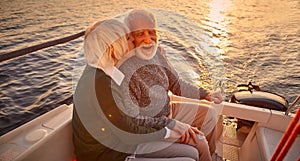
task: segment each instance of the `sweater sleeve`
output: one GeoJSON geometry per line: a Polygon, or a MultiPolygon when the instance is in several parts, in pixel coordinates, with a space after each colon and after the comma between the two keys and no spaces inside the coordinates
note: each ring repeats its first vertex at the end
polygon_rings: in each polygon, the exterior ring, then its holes
{"type": "Polygon", "coordinates": [[[161,129],[165,127],[168,127],[169,129],[173,129],[175,125],[175,120],[173,119],[167,118],[166,116],[156,117],[152,117],[140,115],[135,118],[134,119],[134,120],[138,125],[148,127],[150,128],[161,129]]]}
{"type": "Polygon", "coordinates": [[[164,129],[162,128],[167,127],[172,130],[175,125],[175,120],[169,118],[165,115],[157,116],[159,117],[148,116],[140,114],[140,108],[138,104],[137,97],[140,97],[140,94],[136,94],[142,90],[136,90],[140,88],[136,87],[130,88],[135,90],[131,96],[126,90],[126,86],[122,83],[120,87],[120,91],[122,92],[121,99],[118,106],[121,107],[123,112],[127,115],[133,118],[133,122],[138,126],[140,126],[148,128],[153,128],[157,130],[164,129]]]}
{"type": "Polygon", "coordinates": [[[198,99],[203,99],[207,96],[208,92],[207,90],[201,87],[198,87],[189,83],[184,80],[180,78],[174,67],[170,64],[166,57],[165,57],[159,53],[158,53],[161,62],[165,68],[165,70],[169,80],[169,89],[172,93],[176,95],[185,97],[189,98],[198,99]]]}

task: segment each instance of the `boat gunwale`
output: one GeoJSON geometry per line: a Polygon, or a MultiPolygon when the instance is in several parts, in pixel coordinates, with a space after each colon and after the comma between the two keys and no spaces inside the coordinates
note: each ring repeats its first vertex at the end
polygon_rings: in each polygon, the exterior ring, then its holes
{"type": "Polygon", "coordinates": [[[68,42],[76,39],[82,37],[85,33],[85,31],[81,31],[81,32],[65,37],[58,39],[49,41],[39,44],[24,48],[20,49],[14,51],[1,54],[0,55],[0,62],[1,62],[15,58],[21,56],[37,51],[43,49],[60,44],[68,42]]]}

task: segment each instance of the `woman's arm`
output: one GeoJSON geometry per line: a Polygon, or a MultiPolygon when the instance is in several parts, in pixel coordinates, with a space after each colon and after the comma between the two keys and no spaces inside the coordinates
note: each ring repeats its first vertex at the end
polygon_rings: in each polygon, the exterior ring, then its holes
{"type": "Polygon", "coordinates": [[[112,129],[118,130],[118,136],[122,141],[134,144],[142,142],[159,140],[163,140],[166,134],[166,129],[163,128],[159,130],[152,128],[138,125],[134,122],[134,118],[127,115],[121,110],[123,105],[120,90],[118,86],[106,75],[100,75],[96,74],[95,86],[95,90],[98,102],[102,111],[104,115],[114,127],[112,129]],[[136,135],[138,134],[145,134],[143,135],[136,135]]]}

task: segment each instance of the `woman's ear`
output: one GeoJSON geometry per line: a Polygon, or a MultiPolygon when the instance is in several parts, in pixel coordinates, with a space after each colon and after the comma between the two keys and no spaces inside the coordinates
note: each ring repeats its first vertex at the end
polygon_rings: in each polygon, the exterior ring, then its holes
{"type": "Polygon", "coordinates": [[[115,51],[113,46],[110,47],[110,52],[113,63],[116,64],[118,61],[115,51]]]}
{"type": "Polygon", "coordinates": [[[110,51],[112,55],[116,55],[114,53],[114,47],[112,46],[108,47],[110,48],[110,51]]]}
{"type": "Polygon", "coordinates": [[[110,53],[113,59],[114,57],[114,60],[116,56],[113,46],[110,46],[110,53]]]}

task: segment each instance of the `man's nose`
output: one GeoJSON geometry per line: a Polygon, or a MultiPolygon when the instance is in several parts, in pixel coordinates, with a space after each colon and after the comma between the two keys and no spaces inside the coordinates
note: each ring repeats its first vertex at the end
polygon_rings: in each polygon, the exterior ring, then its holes
{"type": "Polygon", "coordinates": [[[148,31],[144,31],[144,41],[146,44],[150,44],[151,42],[151,37],[148,31]]]}

